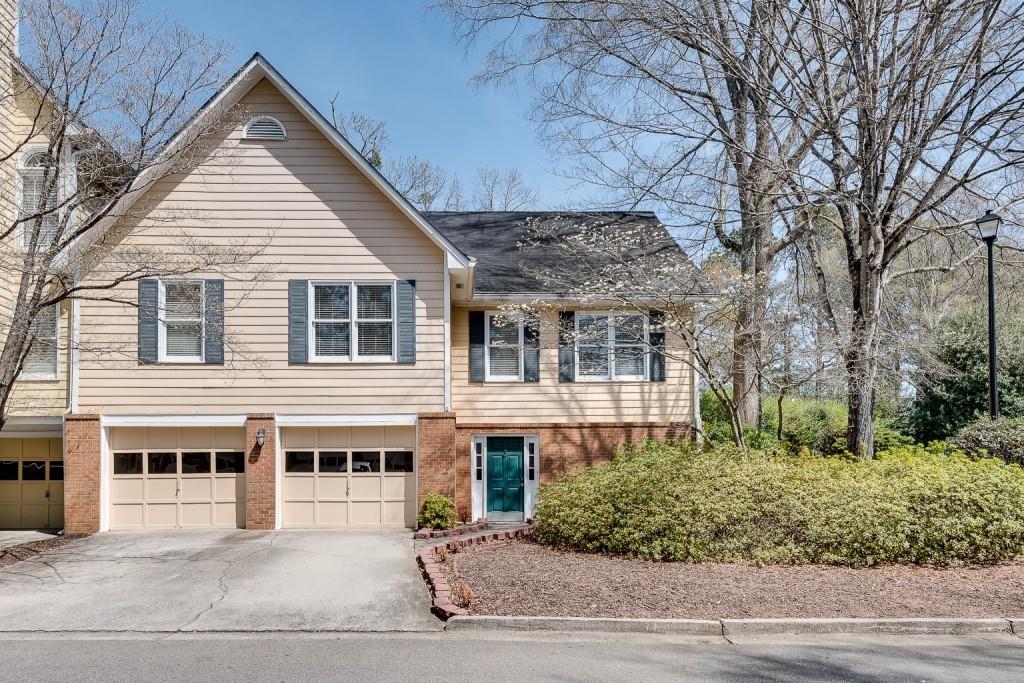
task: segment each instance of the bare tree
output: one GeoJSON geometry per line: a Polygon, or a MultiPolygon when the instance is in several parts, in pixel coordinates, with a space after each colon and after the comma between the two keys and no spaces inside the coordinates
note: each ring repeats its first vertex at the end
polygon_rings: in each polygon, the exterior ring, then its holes
{"type": "MultiPolygon", "coordinates": [[[[570,175],[597,188],[606,207],[630,209],[646,204],[667,209],[672,222],[689,229],[687,237],[703,249],[715,241],[739,263],[732,387],[744,424],[757,424],[768,289],[777,255],[793,243],[798,222],[779,219],[787,210],[789,176],[807,154],[819,122],[803,100],[793,97],[787,74],[795,39],[791,6],[774,0],[723,2],[716,0],[601,0],[582,2],[543,0],[438,0],[435,4],[451,14],[462,41],[494,40],[478,79],[499,82],[523,73],[536,90],[535,115],[552,150],[574,162],[570,175]]],[[[811,66],[805,74],[812,82],[822,71],[811,66]]]]}
{"type": "MultiPolygon", "coordinates": [[[[949,263],[917,263],[901,270],[897,265],[910,247],[937,234],[952,234],[967,227],[984,206],[1016,205],[1020,185],[1015,180],[1024,115],[1024,10],[1019,2],[952,0],[937,2],[902,2],[898,0],[817,0],[804,4],[793,32],[802,38],[792,43],[801,66],[788,72],[803,101],[820,111],[826,128],[815,138],[814,162],[804,166],[798,193],[807,204],[835,209],[824,214],[841,236],[845,259],[847,316],[826,296],[822,302],[842,352],[847,378],[849,413],[848,450],[870,458],[873,452],[873,407],[883,340],[883,306],[887,288],[895,278],[934,269],[949,269],[949,263]],[[806,73],[828,72],[828,78],[806,78],[806,73]]],[[[817,270],[823,294],[835,289],[821,268],[817,270]]],[[[820,252],[812,248],[809,252],[820,265],[820,252]]]]}
{"type": "Polygon", "coordinates": [[[208,142],[236,124],[228,118],[197,122],[185,130],[196,109],[222,84],[227,47],[161,19],[144,19],[135,0],[85,0],[76,4],[59,0],[22,2],[22,60],[12,68],[13,79],[0,95],[0,108],[13,126],[0,132],[6,143],[0,163],[17,169],[16,190],[3,195],[4,220],[0,227],[0,247],[5,295],[0,322],[0,427],[6,419],[15,382],[35,346],[54,343],[42,328],[62,302],[71,299],[119,300],[118,289],[141,278],[245,269],[262,245],[230,244],[215,248],[184,232],[173,249],[118,244],[127,228],[108,230],[141,217],[166,221],[171,230],[180,215],[156,214],[141,201],[136,212],[123,208],[163,178],[186,171],[212,155],[208,142]]]}
{"type": "Polygon", "coordinates": [[[501,170],[489,167],[485,167],[478,170],[476,186],[473,197],[473,209],[483,211],[514,211],[537,208],[538,197],[535,191],[526,184],[518,170],[514,169],[501,170]]]}
{"type": "Polygon", "coordinates": [[[386,153],[390,140],[385,121],[372,118],[360,112],[343,113],[337,109],[338,94],[330,102],[333,125],[353,144],[363,157],[379,170],[400,193],[423,211],[454,211],[462,209],[464,200],[460,181],[456,176],[434,163],[411,156],[390,156],[386,153]]]}

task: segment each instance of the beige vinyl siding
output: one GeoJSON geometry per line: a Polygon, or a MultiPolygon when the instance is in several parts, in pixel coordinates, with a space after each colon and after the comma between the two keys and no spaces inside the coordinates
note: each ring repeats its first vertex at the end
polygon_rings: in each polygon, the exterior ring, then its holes
{"type": "Polygon", "coordinates": [[[692,370],[680,359],[681,340],[670,334],[667,342],[674,351],[666,360],[666,382],[631,381],[559,383],[558,378],[557,314],[550,312],[541,327],[540,350],[540,381],[536,383],[514,382],[469,382],[469,355],[468,308],[455,307],[452,314],[452,402],[458,421],[464,423],[653,422],[692,421],[692,370]]]}
{"type": "MultiPolygon", "coordinates": [[[[444,254],[314,128],[268,81],[261,81],[239,103],[251,113],[272,115],[287,127],[287,142],[241,141],[242,119],[220,144],[232,156],[230,172],[218,161],[205,162],[191,172],[162,179],[139,203],[152,212],[138,219],[123,244],[173,249],[184,231],[218,248],[244,241],[267,245],[249,265],[271,267],[276,271],[254,285],[228,276],[225,283],[226,365],[139,365],[137,359],[137,309],[125,303],[82,301],[79,405],[82,412],[168,414],[270,412],[293,413],[410,413],[444,409],[444,254]],[[417,309],[417,364],[371,363],[289,365],[287,359],[288,309],[287,288],[289,279],[416,279],[417,309]],[[160,218],[176,215],[170,224],[160,218]]],[[[120,290],[127,300],[136,301],[135,283],[120,290]]]]}

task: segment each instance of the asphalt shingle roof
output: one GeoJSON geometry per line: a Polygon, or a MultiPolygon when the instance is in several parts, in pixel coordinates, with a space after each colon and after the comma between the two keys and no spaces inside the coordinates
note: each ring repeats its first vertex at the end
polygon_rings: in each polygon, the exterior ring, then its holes
{"type": "Polygon", "coordinates": [[[485,294],[565,294],[551,291],[556,287],[545,273],[545,269],[558,269],[560,263],[580,263],[580,250],[576,247],[570,254],[559,242],[588,230],[621,231],[643,236],[632,253],[628,252],[611,257],[607,254],[596,254],[586,257],[587,262],[578,270],[594,272],[614,265],[610,260],[634,257],[648,262],[664,260],[693,275],[687,286],[688,293],[699,295],[712,292],[707,281],[653,212],[555,212],[521,211],[517,212],[427,212],[423,215],[451,242],[465,254],[476,259],[475,292],[485,294]],[[544,237],[538,243],[538,234],[544,237]]]}

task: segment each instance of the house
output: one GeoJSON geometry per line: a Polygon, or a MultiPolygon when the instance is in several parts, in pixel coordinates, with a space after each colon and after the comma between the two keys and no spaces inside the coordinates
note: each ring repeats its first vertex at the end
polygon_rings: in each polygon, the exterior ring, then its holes
{"type": "MultiPolygon", "coordinates": [[[[236,72],[192,122],[230,121],[209,135],[210,156],[131,195],[89,247],[90,268],[83,279],[123,262],[123,254],[142,247],[179,251],[184,238],[228,251],[255,244],[246,272],[263,269],[260,277],[234,276],[230,267],[179,277],[149,277],[121,284],[110,297],[67,301],[53,314],[54,343],[35,352],[0,440],[0,527],[64,527],[69,532],[156,527],[412,527],[423,496],[435,491],[453,498],[463,519],[523,520],[532,514],[540,481],[606,460],[622,443],[691,433],[696,404],[694,372],[682,359],[681,341],[669,334],[615,370],[606,347],[583,349],[590,362],[580,369],[581,350],[559,339],[560,324],[615,325],[617,312],[550,290],[518,264],[517,246],[530,222],[552,218],[541,212],[423,214],[395,190],[266,59],[257,53],[236,72]],[[512,325],[496,314],[503,304],[547,300],[551,325],[512,325]],[[217,151],[231,155],[226,173],[217,151]]],[[[653,213],[577,214],[576,219],[622,222],[664,232],[653,213]]],[[[4,171],[5,186],[31,176],[31,144],[4,171]]],[[[619,311],[620,322],[650,332],[646,313],[619,311]]],[[[26,112],[7,111],[15,135],[24,128],[26,112]]],[[[673,258],[686,259],[668,235],[673,258]]]]}

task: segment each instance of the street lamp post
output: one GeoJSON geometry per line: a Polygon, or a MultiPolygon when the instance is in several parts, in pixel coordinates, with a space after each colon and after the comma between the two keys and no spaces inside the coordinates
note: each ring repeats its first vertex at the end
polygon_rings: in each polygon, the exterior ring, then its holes
{"type": "Polygon", "coordinates": [[[999,415],[997,381],[997,364],[995,302],[994,246],[1002,220],[1000,216],[988,210],[985,215],[976,221],[981,236],[987,248],[988,286],[988,322],[989,344],[989,413],[992,420],[999,415]]]}

